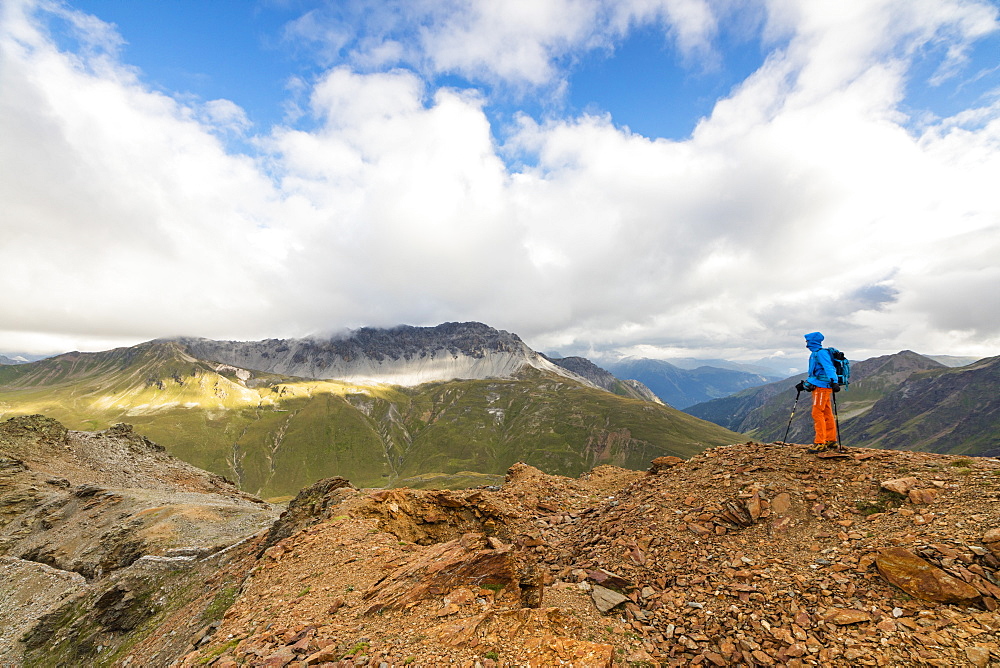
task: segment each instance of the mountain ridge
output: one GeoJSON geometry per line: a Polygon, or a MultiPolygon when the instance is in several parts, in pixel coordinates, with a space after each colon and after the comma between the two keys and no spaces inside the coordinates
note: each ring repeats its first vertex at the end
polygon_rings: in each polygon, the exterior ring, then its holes
{"type": "Polygon", "coordinates": [[[577,356],[559,358],[543,355],[549,361],[586,379],[595,385],[615,394],[647,401],[662,403],[655,393],[639,381],[632,379],[619,379],[610,372],[595,364],[586,358],[577,356]]]}
{"type": "Polygon", "coordinates": [[[705,365],[692,369],[684,369],[666,361],[642,358],[626,358],[606,365],[607,369],[617,377],[637,380],[654,392],[661,400],[675,408],[682,409],[718,397],[728,396],[745,388],[764,384],[774,378],[754,373],[705,365]]]}
{"type": "Polygon", "coordinates": [[[527,366],[562,375],[570,373],[529,348],[517,335],[476,322],[449,322],[433,327],[416,327],[404,325],[386,329],[365,327],[344,335],[324,338],[276,339],[249,342],[227,341],[181,337],[165,340],[177,342],[195,357],[230,364],[237,367],[316,380],[336,380],[360,385],[373,384],[412,386],[443,380],[465,379],[510,378],[527,366]]]}

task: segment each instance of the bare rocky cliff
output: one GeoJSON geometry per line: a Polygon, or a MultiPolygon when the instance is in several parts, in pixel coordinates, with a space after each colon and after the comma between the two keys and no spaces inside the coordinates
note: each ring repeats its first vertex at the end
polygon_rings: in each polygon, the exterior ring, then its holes
{"type": "Polygon", "coordinates": [[[178,340],[192,356],[244,368],[303,378],[337,380],[357,384],[384,384],[412,386],[435,381],[464,379],[511,378],[526,367],[541,369],[589,383],[549,361],[531,349],[516,335],[475,322],[463,323],[447,323],[434,327],[401,326],[388,329],[362,328],[343,336],[305,339],[272,339],[253,342],[219,341],[184,338],[178,340]]]}

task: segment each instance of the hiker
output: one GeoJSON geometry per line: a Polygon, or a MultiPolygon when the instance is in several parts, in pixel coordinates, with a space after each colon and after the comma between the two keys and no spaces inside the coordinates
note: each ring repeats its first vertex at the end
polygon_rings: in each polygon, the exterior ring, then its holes
{"type": "Polygon", "coordinates": [[[837,382],[838,376],[829,350],[821,345],[825,335],[817,331],[804,335],[806,346],[811,352],[808,364],[808,378],[795,386],[798,391],[807,391],[813,393],[812,415],[815,429],[814,446],[809,453],[823,452],[837,446],[838,442],[836,422],[832,405],[832,394],[841,390],[837,382]]]}

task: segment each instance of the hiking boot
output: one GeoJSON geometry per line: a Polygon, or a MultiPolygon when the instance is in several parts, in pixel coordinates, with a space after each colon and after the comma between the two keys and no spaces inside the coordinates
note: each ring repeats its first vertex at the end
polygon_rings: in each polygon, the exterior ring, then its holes
{"type": "Polygon", "coordinates": [[[830,447],[829,441],[828,443],[817,443],[813,445],[813,447],[807,450],[808,453],[813,454],[827,451],[830,447]]]}

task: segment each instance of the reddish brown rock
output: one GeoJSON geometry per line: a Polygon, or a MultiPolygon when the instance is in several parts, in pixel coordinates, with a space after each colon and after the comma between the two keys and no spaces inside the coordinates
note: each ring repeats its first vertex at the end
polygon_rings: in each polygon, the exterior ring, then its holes
{"type": "Polygon", "coordinates": [[[771,503],[771,510],[777,515],[783,515],[787,514],[791,507],[791,498],[789,494],[784,492],[775,496],[771,503]]]}
{"type": "Polygon", "coordinates": [[[955,578],[904,548],[883,549],[876,559],[876,565],[881,575],[890,583],[916,598],[943,603],[970,604],[979,599],[980,595],[973,587],[955,578]]]}
{"type": "Polygon", "coordinates": [[[725,658],[718,654],[711,652],[706,652],[704,655],[706,659],[714,665],[722,667],[727,665],[728,663],[725,658]]]}
{"type": "Polygon", "coordinates": [[[604,644],[564,637],[544,636],[540,639],[530,639],[524,643],[530,653],[528,661],[530,666],[585,666],[589,668],[612,668],[613,664],[614,647],[608,644],[604,644]]]}
{"type": "Polygon", "coordinates": [[[908,497],[911,503],[916,504],[928,504],[936,502],[938,490],[933,488],[926,489],[911,489],[908,493],[908,497]]]}
{"type": "Polygon", "coordinates": [[[903,495],[907,495],[911,489],[915,488],[920,482],[917,478],[910,477],[882,481],[881,485],[883,489],[903,495]]]}
{"type": "Polygon", "coordinates": [[[849,625],[863,622],[870,621],[871,617],[869,613],[862,610],[853,609],[835,608],[830,614],[826,616],[826,621],[839,625],[849,625]]]}
{"type": "Polygon", "coordinates": [[[305,661],[307,665],[313,665],[322,663],[339,661],[343,653],[337,651],[335,646],[331,646],[328,648],[322,649],[306,658],[305,661]]]}
{"type": "Polygon", "coordinates": [[[683,463],[684,460],[675,456],[662,456],[654,459],[651,463],[650,474],[658,474],[669,470],[683,463]]]}
{"type": "Polygon", "coordinates": [[[283,647],[276,652],[264,658],[261,665],[266,668],[281,668],[286,665],[294,659],[294,653],[289,647],[283,647]]]}
{"type": "Polygon", "coordinates": [[[462,586],[496,585],[507,591],[515,592],[520,596],[522,607],[539,608],[542,592],[541,571],[517,552],[510,550],[483,549],[488,543],[481,534],[466,534],[462,538],[437,545],[400,567],[378,582],[365,593],[363,598],[370,601],[366,614],[407,608],[410,604],[435,596],[434,591],[449,591],[462,586]]]}
{"type": "Polygon", "coordinates": [[[983,537],[982,542],[996,559],[1000,559],[1000,527],[987,531],[983,537]]]}
{"type": "Polygon", "coordinates": [[[965,653],[968,659],[971,663],[979,668],[984,668],[989,665],[990,659],[990,651],[988,647],[974,646],[965,647],[965,653]]]}

